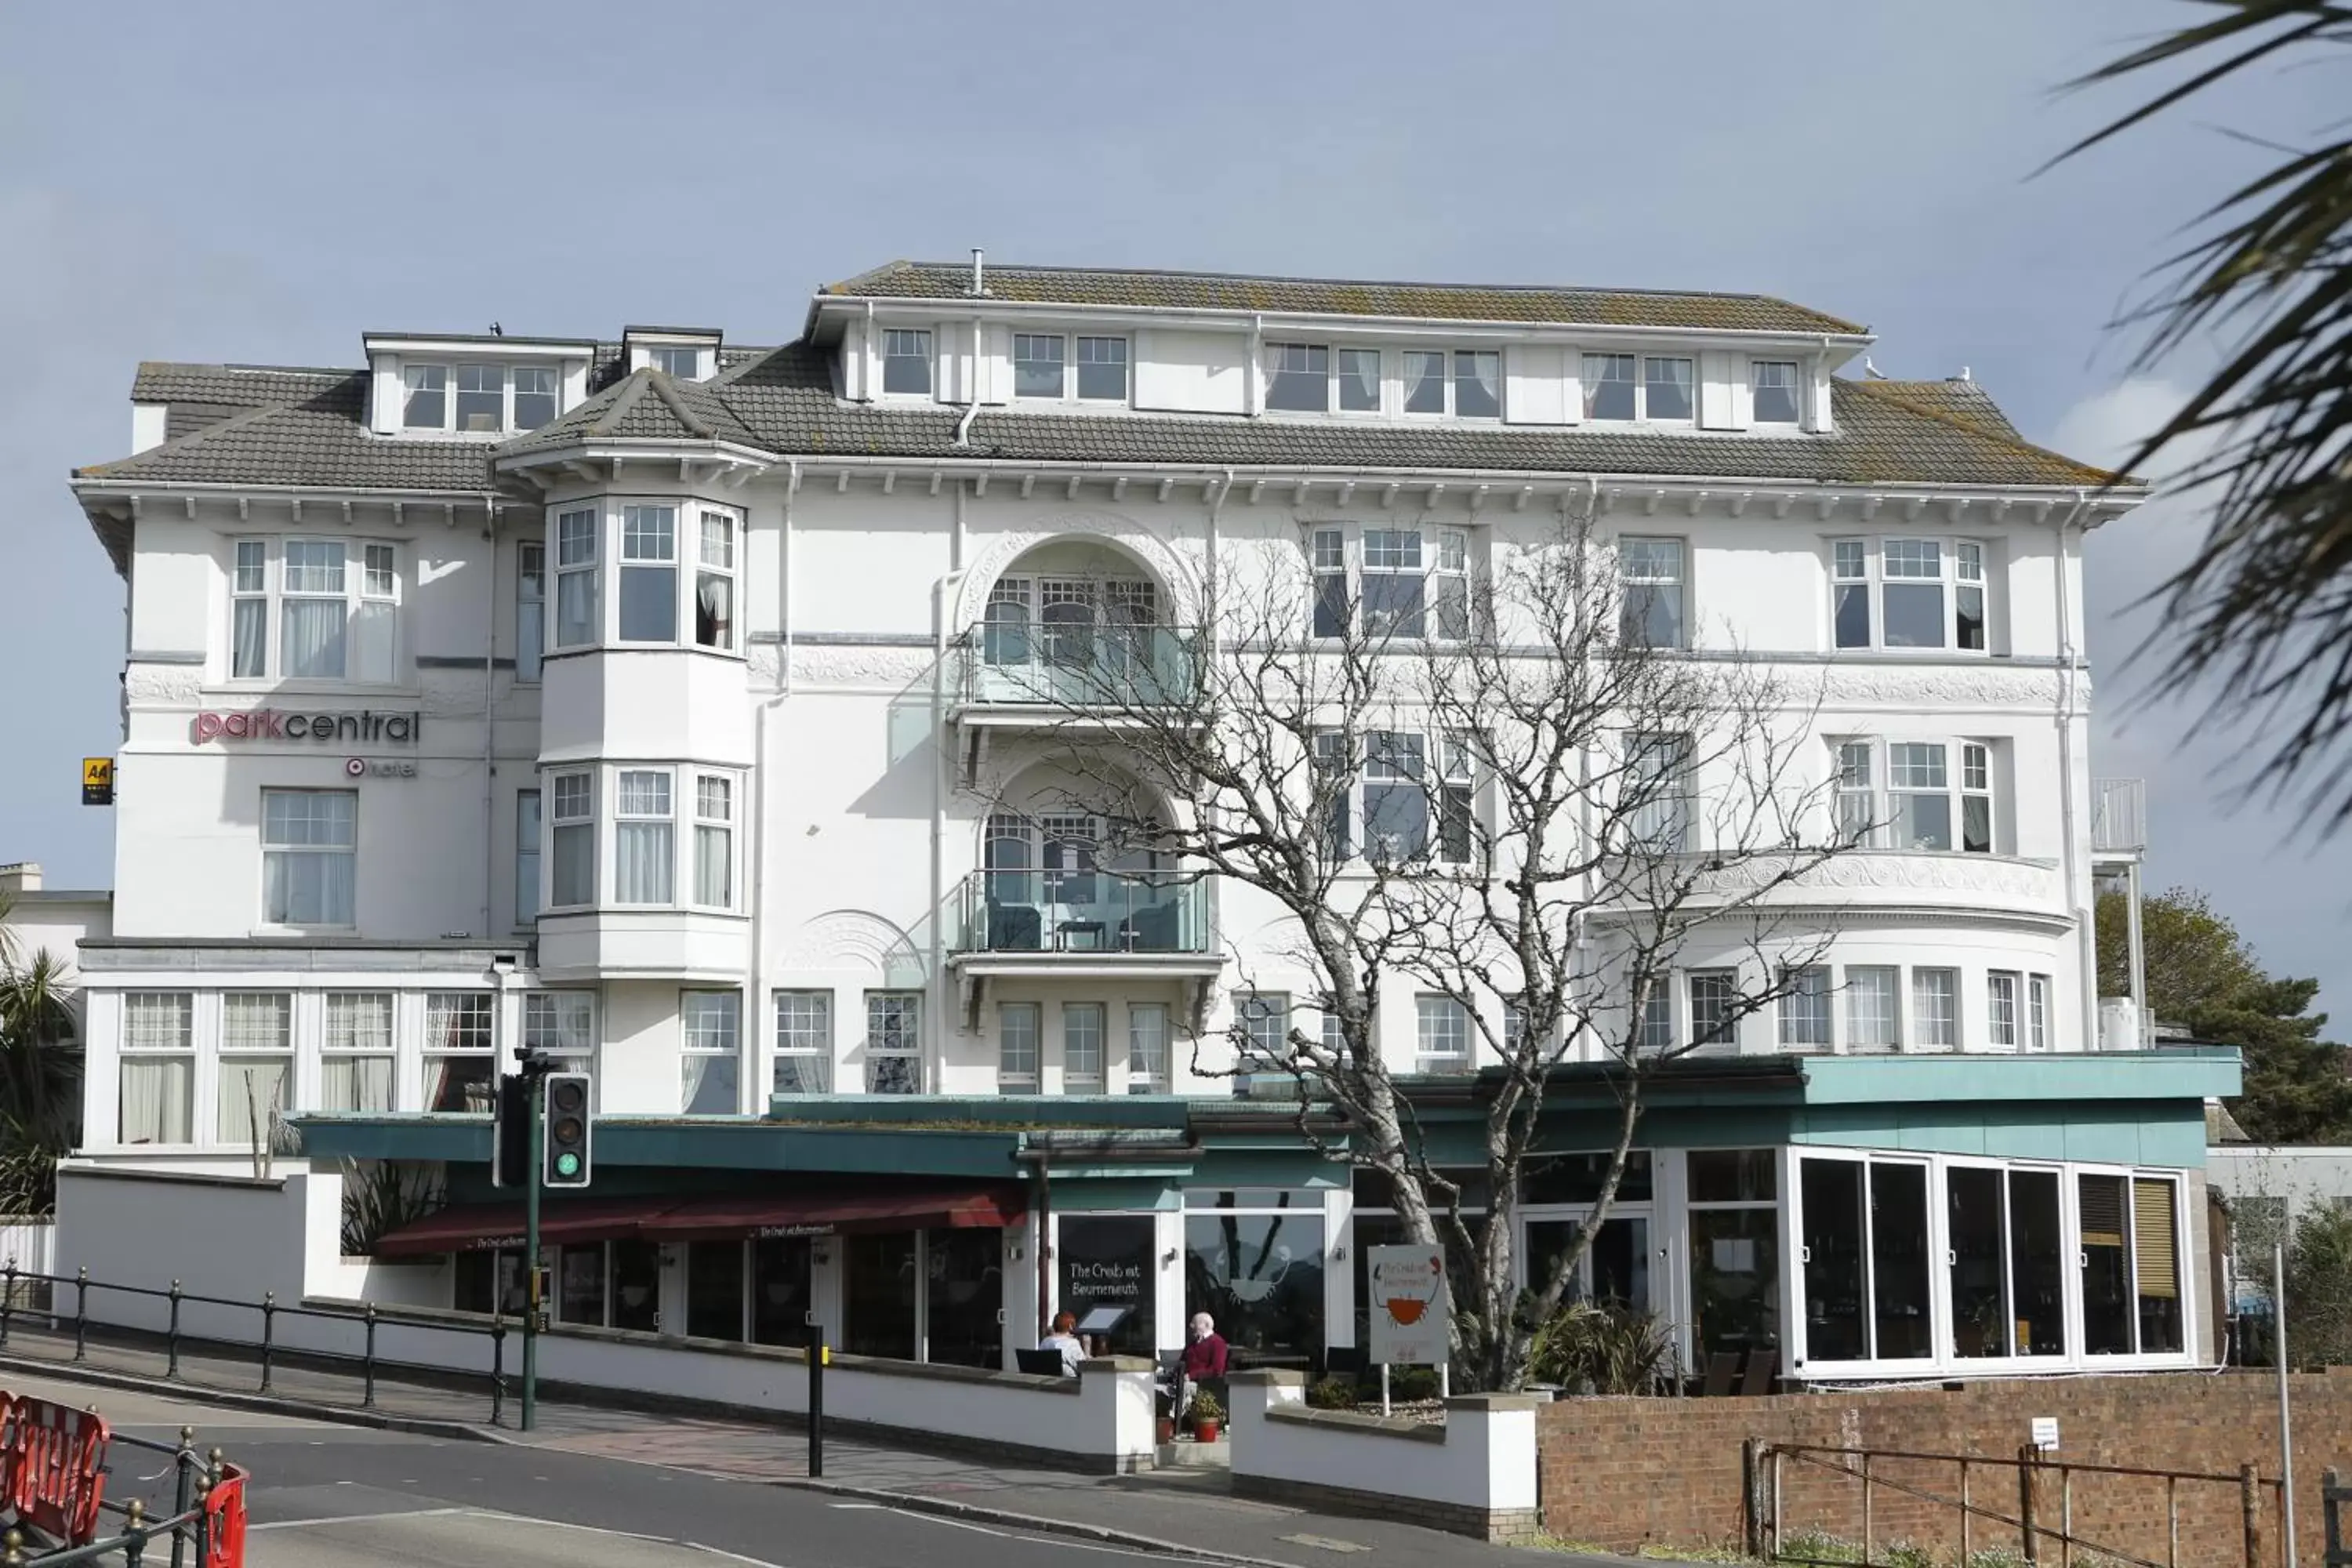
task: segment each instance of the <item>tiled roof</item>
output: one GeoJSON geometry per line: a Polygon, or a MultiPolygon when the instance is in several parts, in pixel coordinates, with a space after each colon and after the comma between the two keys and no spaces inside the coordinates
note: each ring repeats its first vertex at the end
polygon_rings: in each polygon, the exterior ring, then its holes
{"type": "Polygon", "coordinates": [[[250,412],[128,459],[79,470],[84,477],[153,483],[205,482],[423,489],[480,489],[492,486],[491,458],[577,440],[584,429],[618,438],[691,439],[697,426],[777,455],[995,458],[1017,462],[1161,463],[1256,468],[1356,468],[1381,470],[1513,470],[1795,481],[1841,485],[2084,486],[2108,482],[2109,473],[2021,441],[1985,395],[1970,384],[1834,381],[1835,434],[1822,436],[1674,433],[1591,423],[1571,427],[1362,424],[1276,417],[1052,413],[983,406],[960,448],[953,437],[964,409],[950,405],[847,404],[839,400],[825,352],[803,342],[737,364],[708,383],[677,383],[646,371],[625,377],[553,425],[504,446],[373,437],[363,426],[365,373],[352,371],[298,401],[250,412]]]}
{"type": "MultiPolygon", "coordinates": [[[[1488,286],[1344,280],[1149,270],[990,266],[982,271],[987,298],[1016,302],[1365,316],[1495,322],[1676,328],[1750,331],[1861,334],[1865,327],[1768,296],[1538,286],[1488,286]]],[[[828,286],[824,294],[854,298],[968,299],[971,268],[965,263],[923,263],[900,260],[828,286]]]]}
{"type": "Polygon", "coordinates": [[[352,374],[349,369],[283,367],[145,362],[138,366],[131,396],[133,402],[212,405],[250,408],[297,400],[309,396],[352,374]]]}

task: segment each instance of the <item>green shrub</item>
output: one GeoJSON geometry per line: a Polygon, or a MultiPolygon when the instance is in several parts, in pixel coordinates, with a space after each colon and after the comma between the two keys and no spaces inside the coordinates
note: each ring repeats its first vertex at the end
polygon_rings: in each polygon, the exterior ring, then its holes
{"type": "Polygon", "coordinates": [[[1428,1400],[1437,1396],[1441,1386],[1440,1377],[1436,1368],[1412,1366],[1392,1369],[1390,1379],[1390,1391],[1391,1400],[1409,1403],[1428,1400]]]}
{"type": "Polygon", "coordinates": [[[1622,1307],[1579,1301],[1568,1303],[1536,1330],[1529,1347],[1528,1381],[1557,1384],[1572,1392],[1588,1391],[1609,1395],[1650,1393],[1673,1350],[1672,1333],[1659,1319],[1622,1307]]]}
{"type": "Polygon", "coordinates": [[[1353,1379],[1330,1374],[1322,1378],[1308,1386],[1306,1392],[1306,1403],[1309,1407],[1337,1410],[1352,1410],[1360,1405],[1359,1392],[1353,1379]]]}

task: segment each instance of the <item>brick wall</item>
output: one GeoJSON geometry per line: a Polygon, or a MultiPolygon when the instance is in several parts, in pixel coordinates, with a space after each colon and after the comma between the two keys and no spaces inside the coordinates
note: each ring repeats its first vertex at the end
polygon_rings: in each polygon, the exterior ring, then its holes
{"type": "MultiPolygon", "coordinates": [[[[1591,1398],[1559,1401],[1538,1411],[1540,1495],[1547,1530],[1556,1536],[1631,1552],[1643,1545],[1737,1544],[1742,1527],[1742,1448],[1747,1438],[1847,1448],[2014,1458],[2036,1415],[2059,1418],[2062,1461],[2231,1475],[2250,1461],[2271,1481],[2280,1468],[2275,1382],[2272,1373],[2221,1373],[1981,1383],[1959,1387],[1717,1399],[1591,1398]]],[[[2320,1560],[2319,1474],[2329,1465],[2352,1473],[2352,1373],[2293,1377],[2300,1561],[2320,1560]]],[[[2072,1489],[2075,1535],[2157,1562],[2166,1561],[2167,1484],[2156,1479],[2077,1475],[2072,1489]]],[[[1898,1486],[1956,1499],[1961,1486],[1958,1464],[1873,1460],[1872,1524],[1876,1542],[1907,1539],[1950,1554],[1959,1544],[1958,1510],[1899,1492],[1898,1486]]],[[[1856,1542],[1863,1538],[1862,1489],[1857,1479],[1790,1458],[1782,1461],[1782,1521],[1787,1536],[1812,1529],[1856,1542]]],[[[2243,1561],[2242,1493],[2236,1485],[2180,1482],[2181,1563],[2236,1565],[2243,1561]]],[[[1970,1500],[2015,1518],[2021,1504],[2014,1469],[1972,1467],[1970,1500]]],[[[2056,1525],[2063,1495],[2054,1471],[2036,1479],[2037,1521],[2056,1525]]],[[[2275,1489],[2263,1488],[2262,1526],[2266,1562],[2278,1562],[2275,1489]]],[[[2018,1531],[1979,1519],[1971,1544],[2019,1546],[2018,1531]]]]}

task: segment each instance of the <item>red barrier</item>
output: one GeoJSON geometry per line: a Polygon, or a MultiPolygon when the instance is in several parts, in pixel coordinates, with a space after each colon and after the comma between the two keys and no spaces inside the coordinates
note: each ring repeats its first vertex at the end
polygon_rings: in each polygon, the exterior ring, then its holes
{"type": "Polygon", "coordinates": [[[15,1510],[19,1521],[68,1545],[84,1545],[95,1538],[100,1520],[105,1463],[111,1438],[107,1424],[93,1411],[79,1411],[47,1400],[1,1395],[5,1415],[0,1417],[0,1498],[15,1510]]]}
{"type": "Polygon", "coordinates": [[[223,1479],[211,1489],[205,1500],[207,1520],[208,1554],[202,1568],[243,1568],[247,1522],[245,1491],[247,1472],[234,1465],[225,1465],[223,1479]]]}

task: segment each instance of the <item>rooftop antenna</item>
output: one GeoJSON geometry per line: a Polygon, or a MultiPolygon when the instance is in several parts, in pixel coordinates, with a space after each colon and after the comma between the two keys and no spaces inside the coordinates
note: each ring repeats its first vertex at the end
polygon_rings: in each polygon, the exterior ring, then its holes
{"type": "Polygon", "coordinates": [[[977,297],[984,294],[984,250],[981,247],[972,247],[970,291],[971,295],[977,297]]]}

